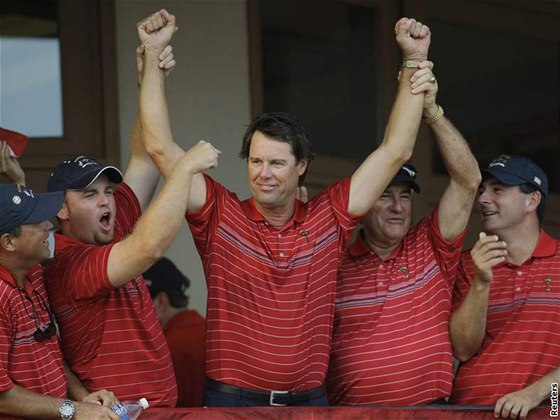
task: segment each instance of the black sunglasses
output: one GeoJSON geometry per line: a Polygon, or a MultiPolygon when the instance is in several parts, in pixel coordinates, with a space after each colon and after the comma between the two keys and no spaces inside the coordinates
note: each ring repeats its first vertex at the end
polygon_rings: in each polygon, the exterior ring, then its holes
{"type": "Polygon", "coordinates": [[[48,340],[55,336],[57,331],[56,328],[52,313],[39,293],[35,290],[32,291],[38,298],[40,302],[40,306],[48,313],[49,318],[49,322],[45,328],[41,328],[39,324],[39,317],[32,298],[25,295],[25,299],[24,298],[22,292],[18,289],[26,312],[28,316],[32,318],[35,322],[36,330],[33,334],[34,339],[38,342],[40,342],[48,340]],[[29,313],[26,306],[24,301],[28,299],[31,303],[32,309],[32,314],[29,313]]]}

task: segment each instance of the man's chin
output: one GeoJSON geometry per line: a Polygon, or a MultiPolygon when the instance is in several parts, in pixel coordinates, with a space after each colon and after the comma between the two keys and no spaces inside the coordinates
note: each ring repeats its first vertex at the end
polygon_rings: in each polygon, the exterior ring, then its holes
{"type": "Polygon", "coordinates": [[[113,241],[114,237],[114,232],[110,232],[102,235],[99,235],[96,239],[96,243],[99,245],[105,245],[109,244],[113,241]]]}

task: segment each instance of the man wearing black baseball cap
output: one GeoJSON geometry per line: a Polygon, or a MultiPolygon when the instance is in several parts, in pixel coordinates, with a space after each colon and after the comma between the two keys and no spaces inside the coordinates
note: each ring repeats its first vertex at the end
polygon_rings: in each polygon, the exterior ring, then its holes
{"type": "Polygon", "coordinates": [[[173,262],[166,258],[162,258],[143,274],[149,289],[171,353],[177,381],[178,395],[177,407],[184,407],[201,406],[205,374],[205,320],[197,311],[188,308],[189,298],[186,292],[190,285],[190,280],[176,266],[173,262]]]}
{"type": "MultiPolygon", "coordinates": [[[[111,387],[120,400],[138,400],[145,397],[155,407],[173,407],[177,403],[176,384],[171,358],[147,288],[142,273],[161,257],[171,244],[180,228],[186,208],[193,175],[217,165],[218,152],[210,143],[200,142],[191,148],[175,167],[157,197],[150,203],[159,178],[159,173],[143,146],[138,120],[132,132],[129,164],[123,175],[116,167],[103,164],[90,157],[80,156],[64,161],[55,168],[48,181],[48,191],[65,191],[65,200],[58,214],[62,234],[55,234],[56,249],[54,257],[46,272],[47,285],[50,301],[59,324],[65,356],[71,368],[88,387],[96,389],[111,387]]],[[[160,20],[161,12],[156,12],[147,21],[160,20]]],[[[160,65],[158,71],[163,73],[165,69],[160,65]]],[[[138,65],[142,64],[141,56],[138,65]]]]}
{"type": "MultiPolygon", "coordinates": [[[[327,383],[330,403],[338,405],[412,405],[437,403],[450,395],[453,375],[451,348],[448,328],[453,280],[460,257],[471,209],[480,177],[477,163],[464,138],[443,114],[443,109],[436,104],[437,83],[427,82],[429,86],[424,102],[424,120],[431,129],[450,176],[449,184],[435,209],[411,228],[413,194],[420,192],[416,169],[410,163],[402,166],[381,196],[362,220],[363,228],[349,249],[339,268],[331,358],[327,383]]],[[[417,80],[423,80],[428,63],[413,76],[417,80]]]]}
{"type": "Polygon", "coordinates": [[[455,355],[462,363],[456,377],[451,401],[455,403],[495,405],[494,416],[506,418],[527,418],[528,412],[550,397],[551,388],[560,376],[560,327],[560,241],[550,236],[540,228],[548,192],[548,181],[545,173],[536,163],[526,157],[504,154],[495,159],[482,170],[483,179],[479,189],[477,208],[482,224],[482,231],[471,251],[464,253],[455,287],[454,308],[450,327],[455,355]]]}
{"type": "Polygon", "coordinates": [[[49,219],[54,218],[62,205],[63,193],[57,192],[40,194],[18,184],[0,184],[0,297],[0,376],[0,414],[35,418],[52,417],[78,410],[84,418],[117,418],[107,407],[84,403],[102,401],[108,406],[116,401],[113,394],[103,390],[92,394],[78,381],[64,363],[55,326],[46,293],[42,267],[38,264],[50,257],[48,235],[53,226],[49,219]],[[80,401],[76,402],[68,400],[67,396],[80,401]]]}

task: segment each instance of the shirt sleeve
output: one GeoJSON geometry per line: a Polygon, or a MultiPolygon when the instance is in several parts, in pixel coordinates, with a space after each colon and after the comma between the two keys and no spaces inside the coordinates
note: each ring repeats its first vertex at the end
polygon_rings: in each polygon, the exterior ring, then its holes
{"type": "Polygon", "coordinates": [[[457,271],[455,283],[453,291],[453,310],[457,310],[461,304],[468,292],[471,286],[473,273],[472,272],[472,266],[470,258],[470,250],[462,252],[462,257],[457,271]]]}
{"type": "Polygon", "coordinates": [[[339,226],[339,248],[341,252],[345,252],[350,240],[351,234],[354,229],[363,215],[353,215],[349,214],[348,210],[350,187],[351,178],[346,178],[335,183],[326,190],[326,193],[334,214],[339,226]]]}
{"type": "Polygon", "coordinates": [[[218,211],[218,203],[222,196],[228,191],[209,176],[204,173],[204,177],[206,184],[206,200],[202,208],[195,212],[190,213],[186,213],[186,219],[188,223],[197,249],[201,256],[206,254],[209,243],[209,239],[214,227],[214,221],[217,220],[216,214],[218,211]]]}
{"type": "Polygon", "coordinates": [[[427,221],[429,225],[430,239],[436,252],[435,254],[438,262],[438,264],[446,278],[453,284],[457,275],[457,271],[468,228],[467,226],[453,241],[447,241],[442,235],[439,226],[439,217],[438,208],[435,208],[427,217],[427,221]]]}
{"type": "Polygon", "coordinates": [[[7,313],[4,307],[0,311],[0,392],[6,391],[12,388],[13,384],[8,375],[8,367],[12,336],[9,319],[10,319],[9,313],[7,313]]]}

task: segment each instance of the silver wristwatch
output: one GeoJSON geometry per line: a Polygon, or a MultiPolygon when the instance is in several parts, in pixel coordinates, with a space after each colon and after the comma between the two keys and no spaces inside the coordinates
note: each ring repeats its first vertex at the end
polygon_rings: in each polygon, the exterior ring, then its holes
{"type": "Polygon", "coordinates": [[[59,408],[59,410],[58,410],[62,420],[71,420],[73,417],[75,413],[75,408],[73,402],[70,400],[65,400],[59,408]]]}

